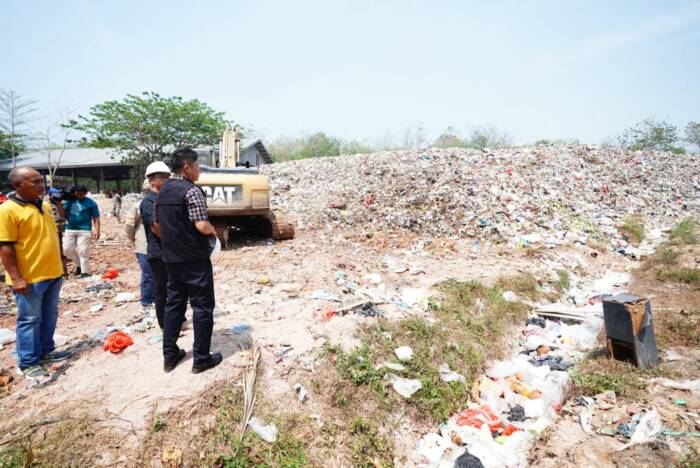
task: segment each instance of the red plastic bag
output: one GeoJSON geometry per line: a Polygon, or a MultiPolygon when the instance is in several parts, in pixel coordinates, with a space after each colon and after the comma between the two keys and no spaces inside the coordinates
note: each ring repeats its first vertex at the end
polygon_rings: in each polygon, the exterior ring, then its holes
{"type": "Polygon", "coordinates": [[[101,276],[101,279],[109,280],[117,278],[119,275],[119,271],[115,268],[108,268],[106,272],[106,273],[101,276]]]}
{"type": "Polygon", "coordinates": [[[111,353],[118,353],[127,347],[133,344],[133,339],[128,335],[120,331],[112,332],[106,339],[102,350],[113,352],[111,353]]]}
{"type": "Polygon", "coordinates": [[[501,426],[499,419],[493,412],[488,405],[482,405],[481,407],[474,409],[468,409],[462,412],[458,417],[457,424],[461,426],[468,426],[480,429],[484,423],[488,424],[490,431],[495,432],[499,430],[501,426]]]}

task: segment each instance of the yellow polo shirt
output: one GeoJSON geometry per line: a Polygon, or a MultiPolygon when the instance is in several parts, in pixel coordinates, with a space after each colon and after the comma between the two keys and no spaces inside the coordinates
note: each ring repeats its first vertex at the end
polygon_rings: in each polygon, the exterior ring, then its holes
{"type": "MultiPolygon", "coordinates": [[[[57,226],[48,203],[42,202],[42,212],[35,204],[18,201],[11,198],[0,205],[0,242],[12,242],[15,250],[18,270],[23,279],[30,284],[57,278],[63,275],[57,226]]],[[[9,276],[6,272],[6,284],[12,284],[9,276]]]]}

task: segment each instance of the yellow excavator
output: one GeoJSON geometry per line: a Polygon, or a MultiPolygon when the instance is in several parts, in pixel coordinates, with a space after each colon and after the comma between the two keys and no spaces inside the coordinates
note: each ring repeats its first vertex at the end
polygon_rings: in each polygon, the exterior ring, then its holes
{"type": "Polygon", "coordinates": [[[219,150],[219,167],[201,165],[201,173],[197,185],[202,188],[207,198],[209,216],[223,248],[227,248],[231,230],[241,230],[265,236],[277,240],[285,240],[294,238],[294,226],[284,215],[270,209],[270,186],[268,177],[260,174],[258,166],[254,161],[241,159],[240,140],[238,128],[233,126],[224,131],[219,150]]]}

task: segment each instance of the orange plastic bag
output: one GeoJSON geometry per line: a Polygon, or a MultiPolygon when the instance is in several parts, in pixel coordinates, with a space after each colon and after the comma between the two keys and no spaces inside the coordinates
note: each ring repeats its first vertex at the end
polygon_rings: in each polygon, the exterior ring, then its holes
{"type": "Polygon", "coordinates": [[[119,275],[119,271],[115,268],[108,268],[106,272],[106,273],[101,276],[101,279],[104,279],[109,280],[117,278],[119,275]]]}
{"type": "Polygon", "coordinates": [[[133,344],[133,339],[128,335],[120,331],[116,331],[111,334],[106,338],[103,350],[112,352],[113,353],[118,353],[127,347],[133,344]]]}
{"type": "Polygon", "coordinates": [[[493,412],[488,405],[482,405],[481,407],[474,409],[468,409],[462,412],[458,417],[457,424],[461,426],[468,426],[480,429],[483,424],[488,424],[490,431],[495,432],[499,430],[501,426],[497,416],[493,412]]]}

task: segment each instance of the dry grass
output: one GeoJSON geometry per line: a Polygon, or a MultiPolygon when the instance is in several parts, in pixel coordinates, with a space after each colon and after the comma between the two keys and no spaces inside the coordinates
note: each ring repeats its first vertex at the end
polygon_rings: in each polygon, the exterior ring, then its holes
{"type": "Polygon", "coordinates": [[[0,448],[0,468],[35,466],[93,466],[98,463],[103,455],[113,457],[125,435],[105,425],[99,420],[89,415],[72,416],[62,415],[26,421],[21,426],[14,429],[13,434],[0,448]]]}
{"type": "Polygon", "coordinates": [[[277,441],[271,444],[264,441],[249,429],[241,436],[241,424],[244,417],[244,401],[242,388],[237,385],[219,383],[187,404],[164,414],[154,413],[150,431],[143,439],[134,466],[159,466],[165,449],[172,448],[181,450],[181,466],[215,466],[228,467],[273,466],[302,467],[307,465],[306,442],[312,440],[309,420],[298,414],[281,412],[260,398],[256,405],[255,415],[264,421],[275,423],[279,431],[277,441]]]}

